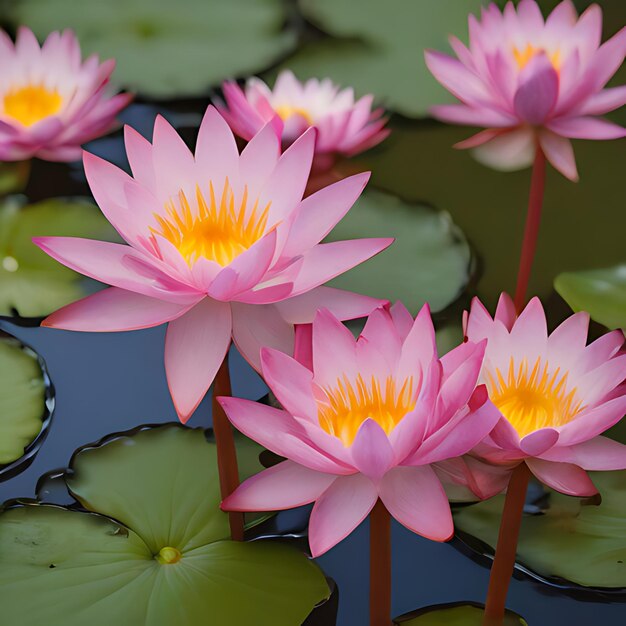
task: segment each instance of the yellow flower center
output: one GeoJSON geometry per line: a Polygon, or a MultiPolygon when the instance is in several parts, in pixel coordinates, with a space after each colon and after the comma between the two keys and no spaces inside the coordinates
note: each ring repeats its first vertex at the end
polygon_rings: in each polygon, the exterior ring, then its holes
{"type": "Polygon", "coordinates": [[[59,111],[63,103],[63,99],[59,94],[57,90],[50,90],[42,85],[29,85],[29,86],[13,89],[6,93],[3,100],[3,110],[4,114],[16,120],[26,127],[31,126],[45,118],[55,114],[59,111]]]}
{"type": "Polygon", "coordinates": [[[166,207],[167,216],[154,215],[160,228],[151,228],[151,232],[162,236],[177,248],[190,266],[202,256],[223,266],[230,264],[235,258],[248,249],[264,235],[266,228],[270,203],[260,212],[257,200],[250,211],[248,207],[248,191],[246,185],[240,202],[236,203],[233,191],[227,178],[219,201],[217,201],[212,183],[209,184],[210,196],[208,204],[200,189],[196,186],[196,208],[192,209],[186,196],[182,190],[178,193],[178,202],[170,201],[166,207]]]}
{"type": "Polygon", "coordinates": [[[386,379],[383,388],[380,382],[373,376],[368,384],[359,373],[354,384],[344,375],[343,379],[338,378],[335,388],[325,390],[327,402],[318,401],[318,418],[321,428],[328,433],[337,437],[347,446],[351,446],[361,425],[368,417],[377,422],[388,436],[405,415],[415,408],[416,402],[413,391],[413,377],[406,378],[398,391],[395,379],[391,376],[386,379]]]}
{"type": "Polygon", "coordinates": [[[285,121],[291,117],[295,115],[299,115],[305,119],[308,125],[313,125],[313,120],[309,112],[304,109],[290,106],[291,105],[282,105],[275,108],[276,112],[283,121],[285,121]]]}
{"type": "Polygon", "coordinates": [[[568,389],[567,383],[568,373],[558,368],[551,372],[547,363],[538,357],[531,369],[526,358],[517,367],[511,356],[508,371],[504,374],[496,367],[494,373],[487,371],[486,377],[490,399],[515,429],[521,437],[541,428],[561,426],[571,421],[582,409],[582,402],[577,397],[577,388],[568,389]]]}
{"type": "Polygon", "coordinates": [[[173,564],[177,563],[181,560],[182,556],[181,552],[176,548],[167,546],[162,548],[156,556],[156,560],[161,564],[173,564]]]}
{"type": "MultiPolygon", "coordinates": [[[[516,47],[513,48],[513,54],[520,70],[524,68],[537,54],[544,52],[547,54],[547,51],[542,48],[535,47],[529,43],[528,43],[525,49],[520,50],[516,47]]],[[[558,50],[552,54],[548,54],[549,59],[556,70],[559,70],[559,61],[560,54],[558,50]]]]}

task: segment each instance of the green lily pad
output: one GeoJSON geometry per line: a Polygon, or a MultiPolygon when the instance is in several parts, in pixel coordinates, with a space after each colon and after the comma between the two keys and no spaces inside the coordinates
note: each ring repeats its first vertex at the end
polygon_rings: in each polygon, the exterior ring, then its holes
{"type": "MultiPolygon", "coordinates": [[[[393,620],[395,626],[483,626],[484,607],[471,603],[455,603],[455,604],[427,607],[393,620]]],[[[507,610],[501,626],[527,626],[527,622],[519,616],[507,610]]]]}
{"type": "Polygon", "coordinates": [[[357,6],[350,0],[300,0],[299,4],[305,16],[313,23],[327,33],[341,39],[326,38],[306,45],[283,65],[290,68],[302,79],[313,77],[329,77],[341,84],[353,86],[359,94],[373,93],[387,107],[408,116],[427,117],[429,106],[455,100],[432,76],[424,63],[424,48],[433,48],[449,51],[447,36],[452,33],[466,39],[468,14],[480,10],[481,0],[452,0],[422,1],[390,0],[384,3],[373,0],[362,0],[357,6]]]}
{"type": "MultiPolygon", "coordinates": [[[[151,626],[193,626],[206,623],[266,626],[290,626],[301,623],[316,604],[329,596],[329,588],[321,571],[305,555],[283,543],[263,541],[239,542],[229,541],[227,515],[220,511],[215,445],[206,441],[203,430],[167,425],[115,436],[102,444],[82,449],[73,457],[67,486],[86,511],[81,512],[48,505],[25,506],[9,509],[0,516],[0,602],[5,620],[16,626],[44,623],[53,626],[108,626],[114,623],[151,626]]],[[[239,450],[242,476],[259,471],[258,447],[250,443],[246,451],[239,450]]]]}
{"type": "Polygon", "coordinates": [[[43,374],[36,356],[22,347],[17,341],[0,336],[0,408],[0,465],[7,465],[22,457],[29,446],[38,436],[44,424],[43,419],[46,411],[45,402],[45,386],[43,374]]]}
{"type": "MultiPolygon", "coordinates": [[[[593,473],[591,476],[602,497],[602,503],[597,506],[580,499],[550,491],[549,507],[543,515],[524,516],[518,547],[518,561],[543,578],[570,581],[581,586],[597,588],[626,588],[626,485],[626,471],[593,473]]],[[[504,495],[457,510],[454,515],[456,528],[491,546],[496,544],[504,495]]]]}
{"type": "MultiPolygon", "coordinates": [[[[372,171],[372,185],[411,201],[424,201],[447,210],[471,243],[481,261],[477,292],[486,306],[493,310],[502,290],[514,291],[521,247],[530,181],[530,170],[501,173],[478,164],[467,151],[456,150],[451,146],[472,134],[472,129],[395,119],[391,121],[392,134],[379,150],[372,150],[353,162],[355,168],[372,171]]],[[[623,193],[618,181],[623,174],[623,143],[619,141],[575,141],[575,150],[581,178],[580,183],[572,183],[549,167],[541,229],[528,293],[546,298],[553,292],[554,277],[566,270],[608,267],[624,261],[623,233],[626,228],[623,193]]]]}
{"type": "Polygon", "coordinates": [[[367,190],[347,215],[331,232],[328,241],[372,237],[396,237],[395,241],[389,248],[370,260],[331,281],[330,285],[376,297],[402,301],[414,314],[427,301],[434,312],[446,307],[461,294],[470,277],[471,253],[466,239],[447,214],[419,204],[411,204],[383,192],[367,190]]]}
{"type": "Polygon", "coordinates": [[[611,329],[619,328],[626,329],[626,265],[619,265],[611,268],[565,273],[558,275],[553,286],[574,311],[587,311],[594,320],[611,329]]]}
{"type": "Polygon", "coordinates": [[[53,199],[22,207],[17,198],[9,198],[0,205],[0,315],[11,315],[16,311],[21,317],[36,317],[45,315],[86,295],[85,287],[95,282],[85,280],[82,276],[60,264],[43,252],[32,243],[32,238],[38,236],[70,236],[112,240],[116,238],[116,233],[97,207],[83,200],[53,199]]]}
{"type": "Polygon", "coordinates": [[[102,58],[116,58],[117,64],[113,81],[133,91],[158,98],[191,96],[206,92],[209,86],[217,84],[224,79],[253,73],[264,69],[278,60],[295,46],[296,36],[294,32],[282,29],[287,17],[285,3],[281,0],[180,0],[174,6],[170,0],[86,0],[77,11],[75,0],[24,0],[14,5],[12,16],[14,22],[28,25],[41,40],[52,30],[72,28],[79,38],[84,54],[96,53],[102,58]]]}

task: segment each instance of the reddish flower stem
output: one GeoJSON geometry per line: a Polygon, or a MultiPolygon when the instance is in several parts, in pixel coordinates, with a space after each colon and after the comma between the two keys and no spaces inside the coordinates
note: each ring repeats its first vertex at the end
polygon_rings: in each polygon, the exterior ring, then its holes
{"type": "Polygon", "coordinates": [[[502,626],[505,615],[506,598],[510,582],[514,569],[516,557],[517,545],[530,473],[526,463],[522,462],[513,471],[510,478],[503,508],[497,545],[494,560],[492,565],[483,622],[483,626],[502,626]]]}
{"type": "Polygon", "coordinates": [[[389,512],[379,498],[370,515],[370,626],[390,626],[391,622],[391,521],[389,512]]]}
{"type": "Polygon", "coordinates": [[[518,314],[525,306],[528,287],[539,231],[545,184],[546,166],[546,159],[541,147],[537,144],[532,172],[530,192],[524,236],[522,247],[514,302],[518,314]]]}
{"type": "MultiPolygon", "coordinates": [[[[217,396],[231,396],[231,387],[227,352],[214,380],[212,407],[213,411],[213,427],[217,449],[217,460],[221,494],[222,500],[230,495],[239,486],[239,479],[237,457],[233,429],[222,407],[217,401],[217,396]]],[[[243,513],[237,512],[228,512],[229,522],[232,541],[244,541],[244,520],[243,513]]]]}

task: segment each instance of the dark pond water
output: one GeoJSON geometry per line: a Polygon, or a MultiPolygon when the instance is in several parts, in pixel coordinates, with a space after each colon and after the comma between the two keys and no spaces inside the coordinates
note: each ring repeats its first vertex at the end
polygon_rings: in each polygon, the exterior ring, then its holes
{"type": "MultiPolygon", "coordinates": [[[[14,335],[37,351],[45,361],[56,392],[55,413],[45,442],[31,465],[18,475],[0,484],[0,501],[18,497],[34,497],[39,476],[66,466],[75,449],[109,434],[142,424],[175,421],[176,417],[167,389],[163,364],[164,328],[116,334],[73,333],[18,324],[8,319],[0,319],[0,329],[14,335]]],[[[397,615],[428,605],[463,600],[483,601],[488,579],[488,558],[471,556],[460,542],[442,545],[423,539],[393,523],[393,613],[397,615]]],[[[567,593],[520,573],[510,586],[509,607],[523,616],[531,626],[618,626],[626,624],[626,601],[592,594],[567,593]]],[[[368,530],[366,521],[357,531],[318,561],[324,571],[337,582],[340,592],[339,626],[364,626],[368,621],[368,530]]],[[[58,195],[89,194],[79,166],[37,164],[27,193],[32,200],[58,195]]],[[[236,353],[230,361],[234,395],[258,399],[267,392],[263,382],[236,353]]],[[[125,115],[126,120],[148,136],[156,110],[149,106],[135,104],[125,115]]],[[[119,134],[96,143],[91,150],[121,165],[125,163],[119,134]]],[[[193,109],[185,105],[168,117],[179,127],[194,126],[205,103],[195,103],[193,109]]],[[[189,426],[209,426],[211,422],[211,404],[206,398],[190,421],[189,426]]],[[[292,526],[293,514],[279,514],[278,523],[287,529],[292,526]]],[[[54,487],[49,499],[54,500],[54,487]]]]}

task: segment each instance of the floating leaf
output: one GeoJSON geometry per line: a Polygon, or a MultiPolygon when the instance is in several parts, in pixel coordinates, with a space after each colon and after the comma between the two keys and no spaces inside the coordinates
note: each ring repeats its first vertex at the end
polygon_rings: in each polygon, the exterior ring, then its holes
{"type": "Polygon", "coordinates": [[[344,219],[334,228],[328,240],[339,240],[366,237],[396,237],[395,242],[381,254],[331,281],[330,285],[376,297],[402,301],[414,314],[427,301],[434,311],[442,310],[459,296],[469,280],[471,255],[468,244],[460,230],[454,225],[448,214],[422,205],[410,204],[383,192],[369,190],[364,193],[344,219]]]}
{"type": "Polygon", "coordinates": [[[32,243],[32,238],[38,236],[68,236],[115,239],[114,231],[97,207],[83,200],[53,199],[31,205],[23,206],[13,197],[0,204],[0,315],[11,315],[15,309],[21,317],[43,316],[86,295],[85,286],[88,282],[80,275],[65,267],[44,253],[32,243]]]}
{"type": "MultiPolygon", "coordinates": [[[[484,615],[483,607],[472,603],[462,604],[457,603],[453,604],[428,607],[398,618],[393,622],[397,626],[482,626],[484,615]]],[[[507,610],[502,626],[527,626],[527,622],[516,614],[507,610]]]]}
{"type": "MultiPolygon", "coordinates": [[[[549,507],[543,515],[524,516],[518,547],[518,561],[543,578],[567,580],[582,586],[600,588],[626,588],[626,486],[626,471],[591,473],[592,478],[603,499],[599,506],[592,505],[580,499],[550,491],[549,507]]],[[[491,546],[496,544],[504,496],[498,496],[489,500],[457,510],[455,514],[455,524],[457,528],[491,546]]]]}
{"type": "Polygon", "coordinates": [[[41,40],[52,30],[72,28],[79,38],[84,54],[96,53],[102,58],[115,58],[118,63],[112,80],[133,91],[160,98],[198,95],[224,79],[254,73],[272,64],[295,46],[296,33],[282,29],[287,17],[285,3],[281,0],[180,0],[174,4],[169,0],[85,0],[78,11],[75,0],[24,0],[15,4],[12,14],[14,22],[29,25],[41,40]]]}
{"type": "Polygon", "coordinates": [[[15,340],[0,337],[0,419],[0,465],[7,465],[23,456],[25,451],[41,431],[45,412],[45,387],[43,374],[35,355],[26,350],[15,340]]]}
{"type": "Polygon", "coordinates": [[[611,329],[619,328],[626,329],[626,265],[619,265],[615,267],[577,272],[569,272],[561,274],[555,279],[554,287],[574,311],[587,311],[594,320],[611,329]]]}
{"type": "MultiPolygon", "coordinates": [[[[207,623],[265,626],[291,626],[302,623],[316,603],[330,595],[324,576],[313,562],[290,546],[273,541],[237,542],[229,541],[227,515],[220,511],[215,445],[206,441],[202,430],[168,425],[113,437],[102,444],[80,450],[73,459],[67,486],[88,512],[78,512],[47,505],[33,505],[9,509],[0,516],[0,598],[4,619],[16,626],[44,623],[53,626],[108,626],[112,624],[143,624],[150,626],[194,625],[207,623]]],[[[241,454],[243,476],[259,470],[258,447],[241,454]]]]}
{"type": "Polygon", "coordinates": [[[408,116],[426,116],[431,105],[455,100],[433,79],[424,62],[424,48],[449,49],[447,38],[451,32],[462,38],[466,38],[468,14],[480,10],[481,0],[451,0],[423,1],[389,0],[385,3],[374,0],[361,0],[357,9],[351,0],[300,0],[301,9],[308,19],[327,33],[343,39],[325,39],[308,44],[284,64],[295,72],[302,79],[312,77],[329,77],[342,85],[353,86],[359,94],[372,93],[389,108],[408,116]]]}

